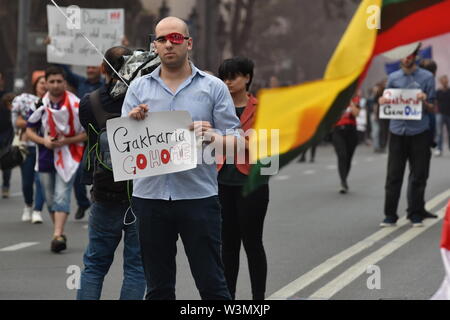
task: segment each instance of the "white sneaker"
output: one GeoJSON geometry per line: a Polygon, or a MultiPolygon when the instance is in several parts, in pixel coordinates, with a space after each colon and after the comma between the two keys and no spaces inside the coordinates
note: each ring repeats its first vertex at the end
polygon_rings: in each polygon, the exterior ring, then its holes
{"type": "Polygon", "coordinates": [[[23,211],[22,218],[20,219],[24,222],[28,222],[31,221],[31,215],[32,209],[28,207],[25,207],[23,211]]]}
{"type": "Polygon", "coordinates": [[[38,224],[43,223],[42,217],[41,216],[41,212],[39,211],[33,211],[32,213],[31,222],[34,224],[38,224]]]}
{"type": "Polygon", "coordinates": [[[442,151],[438,149],[436,149],[434,153],[435,156],[438,157],[442,156],[442,151]]]}

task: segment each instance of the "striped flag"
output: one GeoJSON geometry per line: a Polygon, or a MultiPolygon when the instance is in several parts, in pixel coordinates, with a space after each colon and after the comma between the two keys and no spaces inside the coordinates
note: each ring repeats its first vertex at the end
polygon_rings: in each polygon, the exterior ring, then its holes
{"type": "MultiPolygon", "coordinates": [[[[280,167],[284,166],[313,144],[320,142],[338,120],[342,112],[348,105],[357,88],[362,82],[373,58],[377,55],[401,46],[446,33],[450,31],[450,20],[448,16],[450,9],[450,0],[364,0],[357,9],[333,55],[327,66],[323,79],[290,87],[260,90],[258,97],[259,103],[254,130],[279,130],[279,149],[267,150],[266,154],[251,153],[252,160],[260,160],[252,168],[246,187],[247,192],[255,189],[262,183],[267,182],[269,176],[261,176],[259,172],[268,159],[279,156],[280,167]]],[[[252,144],[270,146],[277,144],[271,141],[272,135],[252,136],[252,144]]]]}
{"type": "Polygon", "coordinates": [[[443,282],[441,286],[431,299],[434,300],[450,300],[450,200],[447,206],[446,214],[444,220],[441,241],[441,253],[446,274],[443,282]]]}

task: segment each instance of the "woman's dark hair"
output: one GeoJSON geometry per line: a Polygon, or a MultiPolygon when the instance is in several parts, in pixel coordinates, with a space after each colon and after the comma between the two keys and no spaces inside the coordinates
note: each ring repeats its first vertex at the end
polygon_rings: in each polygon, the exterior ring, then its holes
{"type": "Polygon", "coordinates": [[[253,61],[247,58],[243,57],[235,57],[233,58],[224,60],[220,66],[218,73],[218,77],[223,81],[227,79],[234,79],[235,77],[240,75],[245,76],[249,75],[249,81],[246,86],[247,92],[249,89],[253,79],[254,69],[254,65],[253,61]]]}
{"type": "Polygon", "coordinates": [[[62,75],[63,78],[66,79],[66,74],[64,70],[61,67],[53,65],[49,67],[45,70],[45,79],[48,80],[49,76],[54,75],[62,75]]]}
{"type": "MultiPolygon", "coordinates": [[[[105,58],[117,72],[120,70],[123,65],[124,61],[123,56],[128,56],[133,54],[133,51],[123,46],[117,46],[111,48],[107,50],[105,54],[105,58]]],[[[113,69],[104,61],[103,62],[104,67],[106,73],[113,78],[118,78],[115,73],[113,69]]]]}
{"type": "Polygon", "coordinates": [[[45,76],[41,76],[37,78],[33,85],[33,94],[36,95],[37,95],[37,88],[36,90],[38,82],[43,78],[45,79],[45,76]]]}

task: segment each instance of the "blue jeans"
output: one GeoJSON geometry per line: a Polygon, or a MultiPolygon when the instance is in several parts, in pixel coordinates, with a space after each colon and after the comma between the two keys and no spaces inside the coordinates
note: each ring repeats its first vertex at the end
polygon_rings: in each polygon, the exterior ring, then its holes
{"type": "Polygon", "coordinates": [[[81,179],[83,170],[81,163],[77,171],[75,176],[74,187],[74,192],[77,203],[79,207],[86,209],[90,207],[91,203],[87,196],[86,186],[85,185],[81,183],[81,179]]]}
{"type": "Polygon", "coordinates": [[[24,162],[21,166],[22,191],[26,205],[30,207],[32,206],[33,202],[34,187],[36,188],[36,192],[34,202],[34,210],[38,211],[42,211],[45,201],[42,188],[39,177],[38,173],[34,170],[36,158],[36,146],[28,146],[28,154],[24,162]]]}
{"type": "Polygon", "coordinates": [[[218,196],[208,198],[191,200],[170,201],[141,199],[133,197],[133,205],[138,221],[139,237],[147,285],[146,300],[175,300],[176,258],[178,234],[181,237],[196,285],[203,300],[230,300],[231,298],[225,278],[223,264],[221,258],[221,212],[218,196]]]}
{"type": "Polygon", "coordinates": [[[47,206],[50,212],[64,212],[68,214],[70,213],[71,192],[73,187],[73,184],[75,179],[75,175],[67,182],[64,181],[57,172],[39,172],[39,178],[43,187],[42,189],[47,206]]]}
{"type": "Polygon", "coordinates": [[[436,113],[436,137],[437,149],[441,151],[443,150],[444,132],[444,126],[446,127],[449,140],[449,149],[450,147],[450,116],[438,113],[437,115],[436,113]]]}
{"type": "Polygon", "coordinates": [[[143,300],[146,284],[141,257],[138,237],[136,223],[129,225],[124,225],[124,217],[129,205],[111,204],[107,205],[102,203],[94,202],[91,207],[89,219],[89,243],[84,255],[84,262],[85,268],[81,275],[80,288],[77,293],[77,300],[99,300],[100,298],[104,279],[113,261],[115,252],[124,232],[124,250],[123,254],[124,264],[124,277],[120,297],[121,300],[143,300]]]}

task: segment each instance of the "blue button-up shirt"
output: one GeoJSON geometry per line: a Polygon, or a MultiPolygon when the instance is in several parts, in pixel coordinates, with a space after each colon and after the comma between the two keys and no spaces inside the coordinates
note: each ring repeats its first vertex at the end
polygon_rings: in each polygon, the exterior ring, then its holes
{"type": "Polygon", "coordinates": [[[92,92],[98,89],[103,86],[105,82],[102,77],[96,82],[91,82],[85,77],[79,75],[73,72],[68,65],[59,65],[66,71],[67,80],[69,83],[71,85],[77,90],[76,95],[81,99],[87,94],[92,92]]]}
{"type": "MultiPolygon", "coordinates": [[[[226,85],[220,79],[200,71],[191,63],[192,74],[185,82],[181,84],[175,94],[171,91],[160,77],[160,67],[150,74],[133,81],[127,92],[122,109],[122,117],[127,117],[129,112],[140,104],[147,104],[152,112],[184,110],[189,112],[194,121],[209,121],[214,128],[220,130],[224,135],[226,130],[240,128],[240,121],[236,115],[233,101],[226,85]]],[[[145,199],[179,200],[207,198],[218,194],[217,170],[215,164],[198,164],[196,168],[182,172],[150,177],[135,179],[133,185],[133,196],[145,199]]]]}
{"type": "MultiPolygon", "coordinates": [[[[433,103],[434,103],[436,96],[434,75],[430,72],[421,68],[417,68],[413,73],[408,75],[401,69],[390,74],[388,80],[386,87],[388,89],[421,89],[427,96],[427,101],[433,103]]],[[[425,110],[421,120],[390,120],[390,130],[393,134],[411,136],[422,133],[430,129],[430,115],[425,110]]]]}

